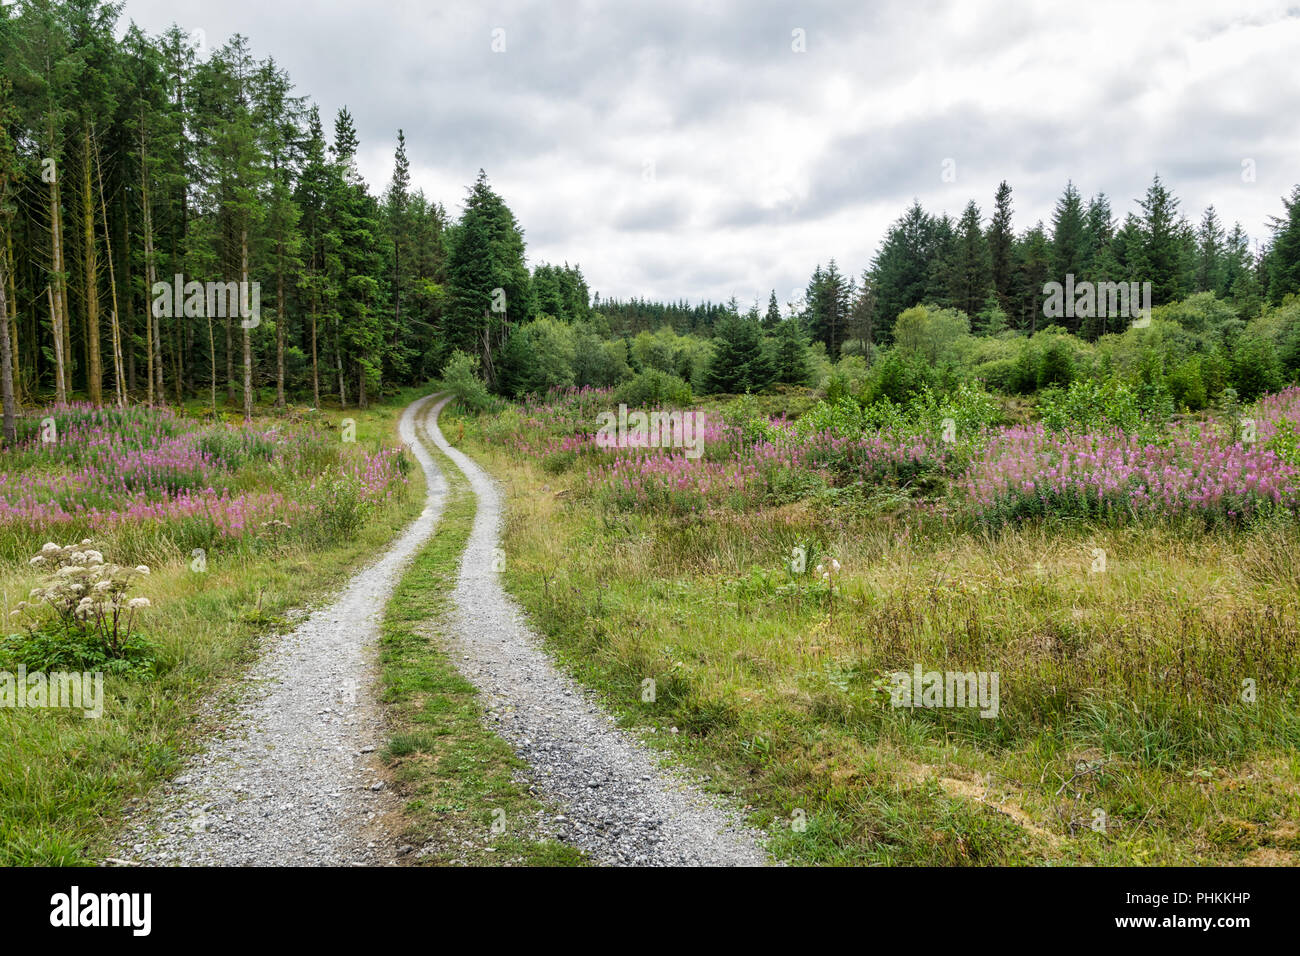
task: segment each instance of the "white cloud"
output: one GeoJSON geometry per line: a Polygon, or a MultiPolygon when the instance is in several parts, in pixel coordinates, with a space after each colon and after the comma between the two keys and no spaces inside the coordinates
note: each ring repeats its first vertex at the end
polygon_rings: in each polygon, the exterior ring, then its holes
{"type": "Polygon", "coordinates": [[[973,197],[987,213],[999,179],[1012,183],[1020,229],[1046,218],[1068,178],[1086,194],[1106,190],[1117,216],[1132,210],[1155,171],[1175,190],[1193,221],[1210,202],[1258,239],[1298,177],[1300,10],[1272,1],[1224,9],[1217,1],[1138,5],[1118,0],[1080,6],[978,2],[813,3],[795,10],[783,4],[575,3],[425,4],[395,0],[361,3],[127,0],[123,16],[156,33],[176,18],[187,29],[202,28],[214,47],[236,30],[249,36],[258,55],[273,54],[328,118],[344,103],[354,114],[362,141],[360,165],[376,191],[387,183],[396,128],[405,129],[415,183],[454,212],[481,166],[525,227],[531,261],[580,262],[592,288],[607,296],[753,300],[774,287],[782,300],[832,255],[850,274],[862,271],[888,225],[914,198],[955,215],[973,197]],[[791,29],[806,30],[807,53],[791,51],[791,29]],[[505,29],[506,53],[491,53],[491,30],[505,29]],[[1244,157],[1257,162],[1257,182],[1240,181],[1244,157]],[[956,183],[939,177],[946,157],[956,161],[956,183]]]}

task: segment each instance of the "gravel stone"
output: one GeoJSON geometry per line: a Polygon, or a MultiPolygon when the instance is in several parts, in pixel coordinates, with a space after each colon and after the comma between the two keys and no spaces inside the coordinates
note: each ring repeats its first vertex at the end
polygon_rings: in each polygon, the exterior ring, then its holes
{"type": "Polygon", "coordinates": [[[397,845],[382,823],[398,800],[376,775],[375,741],[386,739],[374,682],[379,615],[412,557],[431,535],[446,500],[447,481],[417,435],[416,418],[425,414],[430,437],[466,474],[479,506],[454,591],[453,635],[462,674],[481,689],[488,724],[529,764],[522,779],[551,806],[538,814],[535,830],[585,850],[595,862],[617,865],[763,865],[771,862],[761,845],[764,834],[745,825],[734,808],[700,790],[679,771],[668,769],[553,663],[499,583],[494,565],[501,527],[501,499],[493,480],[463,453],[449,446],[437,426],[437,416],[449,400],[425,397],[404,410],[398,430],[426,474],[429,488],[425,509],[381,558],[355,576],[334,603],[308,614],[254,666],[233,703],[214,698],[204,708],[222,730],[170,783],[134,806],[117,848],[104,862],[113,865],[390,865],[414,851],[409,844],[397,845]]]}
{"type": "MultiPolygon", "coordinates": [[[[416,434],[415,421],[431,400],[430,396],[409,405],[400,419],[398,432],[430,479],[425,509],[381,558],[356,575],[332,604],[314,612],[275,645],[251,671],[233,714],[220,713],[225,731],[178,776],[136,812],[112,857],[133,863],[195,865],[380,865],[394,862],[393,842],[375,822],[396,805],[391,792],[364,779],[375,774],[374,741],[384,738],[381,711],[374,694],[375,655],[380,614],[409,561],[431,535],[445,501],[446,481],[416,434]]],[[[209,711],[229,706],[209,701],[209,711]]]]}
{"type": "Polygon", "coordinates": [[[502,503],[495,482],[474,462],[447,442],[436,424],[445,399],[435,407],[427,428],[436,445],[464,472],[478,500],[478,509],[455,587],[455,634],[463,676],[479,687],[494,730],[527,762],[541,791],[564,812],[551,819],[559,838],[584,850],[597,862],[618,865],[764,865],[771,862],[761,844],[764,835],[743,823],[735,809],[696,788],[682,773],[663,767],[633,735],[618,728],[592,698],[555,666],[517,607],[501,587],[494,565],[500,538],[502,503]]]}

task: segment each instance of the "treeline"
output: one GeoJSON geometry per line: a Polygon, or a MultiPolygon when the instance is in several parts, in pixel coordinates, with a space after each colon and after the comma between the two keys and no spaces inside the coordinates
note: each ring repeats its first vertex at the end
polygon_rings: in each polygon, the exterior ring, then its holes
{"type": "Polygon", "coordinates": [[[781,306],[775,293],[743,310],[734,299],[724,305],[650,302],[597,303],[588,322],[610,340],[590,340],[574,330],[529,328],[531,348],[544,355],[523,378],[504,383],[508,392],[540,391],[551,385],[605,385],[626,383],[625,398],[648,401],[680,400],[689,394],[758,392],[782,384],[820,387],[840,394],[903,402],[927,390],[947,391],[976,382],[1001,393],[1026,395],[1083,380],[1118,380],[1142,387],[1155,407],[1198,409],[1225,398],[1252,398],[1300,378],[1300,186],[1283,200],[1284,214],[1273,219],[1270,238],[1257,257],[1240,223],[1226,230],[1212,206],[1194,227],[1178,212],[1179,202],[1157,176],[1139,203],[1140,210],[1117,225],[1104,193],[1086,200],[1071,182],[1057,203],[1050,224],[1014,232],[1010,186],[1000,184],[988,223],[972,201],[956,222],[914,204],[891,226],[876,256],[857,279],[845,275],[834,260],[816,268],[801,299],[781,306]],[[1072,277],[1076,284],[1131,283],[1150,286],[1151,315],[1140,316],[1137,300],[1120,316],[1101,306],[1048,315],[1045,285],[1072,277]]]}
{"type": "Polygon", "coordinates": [[[365,406],[381,390],[431,378],[455,349],[477,356],[491,383],[499,385],[501,353],[511,327],[543,310],[568,322],[589,317],[589,291],[577,267],[541,265],[531,276],[525,263],[523,235],[512,213],[481,172],[454,222],[441,203],[412,188],[405,138],[398,130],[392,178],[376,195],[357,171],[357,129],[346,107],[327,122],[272,58],[256,60],[242,35],[206,53],[178,26],[150,37],[133,24],[116,40],[121,5],[87,0],[25,0],[0,7],[0,295],[6,422],[24,401],[179,402],[197,395],[250,413],[262,389],[274,388],[276,406],[292,397],[365,406]],[[155,308],[153,289],[179,275],[184,283],[259,283],[261,309],[255,320],[198,296],[182,310],[155,308]]]}
{"type": "Polygon", "coordinates": [[[1127,320],[1099,316],[1043,320],[1043,283],[1054,279],[1151,282],[1156,306],[1211,295],[1188,314],[1207,316],[1197,346],[1212,367],[1233,367],[1247,325],[1282,329],[1255,348],[1267,382],[1291,373],[1285,299],[1300,290],[1300,186],[1286,201],[1262,254],[1254,255],[1241,225],[1226,229],[1212,208],[1193,227],[1158,177],[1133,214],[1116,223],[1106,196],[1085,197],[1070,183],[1050,221],[1016,233],[1009,185],[998,188],[988,222],[973,201],[956,221],[913,204],[889,230],[875,259],[856,277],[818,265],[799,303],[691,303],[593,298],[577,265],[527,265],[521,224],[481,171],[454,222],[441,203],[412,187],[405,135],[397,130],[391,179],[376,193],[357,171],[357,129],[346,107],[327,121],[272,59],[256,60],[242,35],[208,52],[177,27],[150,37],[133,24],[116,40],[120,5],[88,0],[24,0],[0,7],[0,362],[7,436],[19,405],[43,400],[174,403],[202,396],[215,414],[222,403],[250,414],[265,391],[279,407],[294,399],[364,406],[379,393],[456,369],[498,393],[515,395],[556,385],[629,385],[632,394],[653,399],[694,391],[753,392],[775,384],[820,385],[847,359],[870,365],[895,346],[900,317],[916,306],[943,329],[960,329],[963,354],[984,343],[966,365],[996,386],[1016,392],[1062,375],[1037,368],[1044,330],[1095,346],[1123,329],[1127,320]],[[182,283],[260,284],[260,314],[253,320],[198,293],[179,309],[155,309],[155,286],[182,283]]]}
{"type": "MultiPolygon", "coordinates": [[[[809,282],[801,315],[815,340],[823,342],[833,358],[845,343],[888,344],[896,318],[906,309],[921,303],[960,310],[970,317],[976,330],[993,334],[1008,328],[1032,334],[1043,326],[1043,285],[1073,275],[1078,281],[1151,283],[1153,305],[1168,304],[1200,292],[1212,292],[1246,318],[1300,290],[1300,185],[1283,202],[1284,214],[1272,221],[1273,233],[1261,255],[1255,256],[1240,222],[1227,229],[1214,206],[1207,208],[1195,226],[1180,213],[1178,200],[1157,175],[1134,213],[1117,222],[1104,192],[1087,200],[1071,182],[1057,202],[1049,226],[1040,222],[1018,234],[1014,231],[1012,189],[1003,181],[993,198],[992,214],[986,223],[979,205],[970,200],[958,219],[929,213],[915,202],[889,229],[877,254],[858,280],[842,275],[833,259],[824,271],[819,265],[809,282]]],[[[1067,331],[1090,341],[1121,329],[1127,320],[1100,315],[1065,318],[1060,324],[1067,331]]]]}

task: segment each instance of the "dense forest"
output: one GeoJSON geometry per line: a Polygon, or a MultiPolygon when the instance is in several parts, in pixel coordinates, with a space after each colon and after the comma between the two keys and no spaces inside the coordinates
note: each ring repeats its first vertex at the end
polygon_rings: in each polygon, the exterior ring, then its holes
{"type": "Polygon", "coordinates": [[[357,129],[346,107],[327,122],[272,59],[256,60],[239,34],[205,57],[178,26],[152,38],[131,24],[118,40],[120,6],[88,0],[33,0],[0,8],[0,270],[9,375],[16,401],[81,396],[91,402],[176,402],[199,394],[250,411],[260,389],[273,387],[277,406],[296,395],[320,404],[323,395],[363,408],[374,395],[395,384],[428,380],[456,347],[481,356],[488,370],[508,326],[532,316],[534,294],[551,314],[582,317],[588,309],[586,286],[576,269],[542,266],[529,275],[521,232],[512,214],[481,173],[469,191],[459,222],[450,221],[443,205],[411,187],[404,135],[397,130],[392,178],[378,196],[357,172],[357,129]],[[184,282],[257,282],[263,307],[256,323],[211,307],[156,310],[154,288],[176,276],[184,282]]]}
{"type": "Polygon", "coordinates": [[[1016,231],[1011,186],[1000,184],[988,219],[973,200],[956,220],[913,204],[890,228],[874,258],[856,278],[832,260],[816,269],[798,301],[692,304],[593,298],[578,266],[527,263],[522,226],[481,170],[454,221],[442,202],[413,187],[404,135],[396,130],[392,178],[378,191],[357,172],[357,126],[346,107],[327,122],[272,58],[257,60],[240,34],[205,56],[179,27],[149,37],[133,24],[119,28],[120,6],[89,0],[28,0],[0,8],[0,300],[6,420],[26,401],[178,403],[192,399],[251,410],[273,388],[276,407],[292,400],[365,407],[378,393],[439,375],[480,380],[483,393],[517,395],[558,385],[625,385],[631,399],[679,399],[692,392],[755,392],[779,384],[871,389],[903,399],[916,385],[977,378],[993,389],[1025,393],[1087,375],[1139,374],[1158,379],[1178,403],[1198,408],[1228,388],[1252,395],[1294,379],[1300,364],[1300,317],[1291,297],[1300,289],[1300,186],[1285,200],[1262,247],[1255,250],[1240,223],[1228,228],[1212,206],[1192,224],[1158,175],[1134,211],[1118,221],[1106,194],[1088,198],[1068,183],[1049,222],[1016,231]],[[1127,320],[1104,315],[1047,320],[1043,313],[1043,285],[1069,275],[1092,281],[1150,282],[1157,320],[1133,343],[1127,320]],[[258,283],[262,308],[255,323],[198,295],[194,308],[158,309],[155,289],[179,283],[258,283]]]}

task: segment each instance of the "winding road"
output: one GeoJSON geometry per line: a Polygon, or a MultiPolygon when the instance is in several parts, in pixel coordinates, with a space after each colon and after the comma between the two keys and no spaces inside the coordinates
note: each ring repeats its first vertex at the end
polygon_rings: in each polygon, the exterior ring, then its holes
{"type": "Polygon", "coordinates": [[[293,632],[279,639],[248,675],[233,713],[221,713],[227,728],[129,820],[113,859],[131,863],[198,865],[382,865],[396,862],[398,848],[381,821],[395,800],[383,787],[374,753],[387,738],[375,692],[376,650],[381,612],[410,561],[432,535],[447,497],[447,482],[416,428],[420,417],[431,440],[463,471],[477,500],[477,512],[455,587],[450,652],[464,676],[479,688],[492,725],[528,765],[527,775],[555,811],[550,832],[581,849],[596,863],[619,865],[762,865],[769,862],[757,832],[744,825],[737,812],[667,768],[555,665],[499,583],[496,569],[503,503],[495,483],[478,465],[444,440],[437,417],[450,399],[429,396],[412,403],[402,414],[398,429],[428,478],[425,508],[382,557],[356,575],[333,603],[310,614],[293,632]]]}

